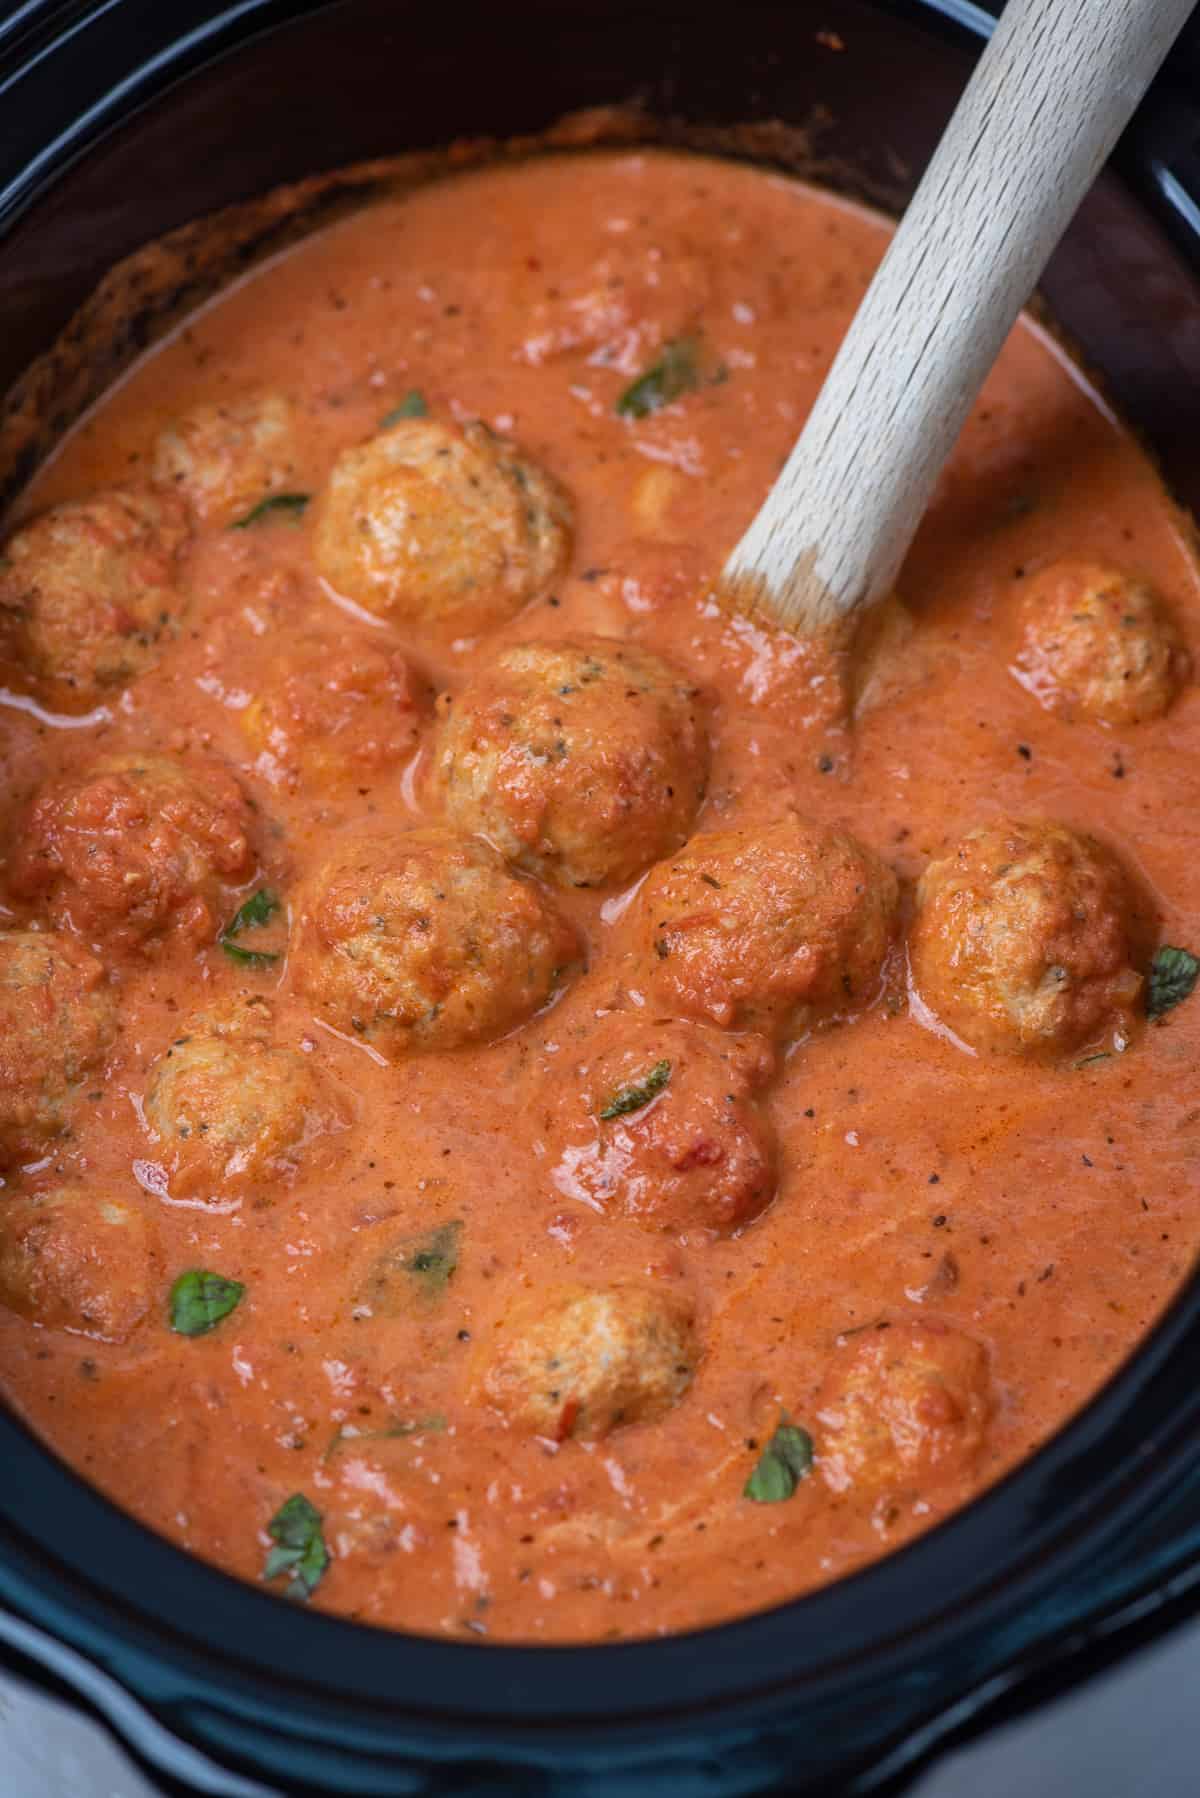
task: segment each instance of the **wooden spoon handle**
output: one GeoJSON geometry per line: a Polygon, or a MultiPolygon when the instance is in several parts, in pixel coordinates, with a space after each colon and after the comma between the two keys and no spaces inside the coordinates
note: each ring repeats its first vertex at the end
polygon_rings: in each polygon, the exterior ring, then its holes
{"type": "Polygon", "coordinates": [[[833,629],[846,615],[886,597],[977,392],[1051,253],[1187,17],[1194,0],[1010,0],[846,337],[784,471],[726,565],[725,581],[739,602],[767,612],[788,629],[804,633],[833,629]]]}

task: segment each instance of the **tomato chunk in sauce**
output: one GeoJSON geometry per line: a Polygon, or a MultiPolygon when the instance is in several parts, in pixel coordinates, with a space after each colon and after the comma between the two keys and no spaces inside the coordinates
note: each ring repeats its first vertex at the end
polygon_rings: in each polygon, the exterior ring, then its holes
{"type": "Polygon", "coordinates": [[[0,1387],[21,1416],[88,1480],[185,1549],[277,1592],[380,1626],[491,1639],[597,1640],[688,1629],[781,1601],[863,1566],[948,1514],[1042,1443],[1120,1365],[1187,1275],[1200,1224],[1200,995],[1200,702],[1191,678],[1200,604],[1190,533],[1143,454],[1041,327],[1022,320],[985,387],[909,557],[879,650],[844,693],[815,649],[724,608],[716,576],[780,467],[888,238],[884,220],[789,178],[679,153],[621,150],[480,169],[374,204],[287,251],[195,315],[82,420],[16,507],[0,562],[1,746],[7,802],[0,894],[0,1387]]]}

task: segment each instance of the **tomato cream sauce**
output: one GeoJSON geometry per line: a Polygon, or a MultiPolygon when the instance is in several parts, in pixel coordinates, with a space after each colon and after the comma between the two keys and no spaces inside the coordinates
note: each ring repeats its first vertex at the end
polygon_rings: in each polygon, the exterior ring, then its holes
{"type": "MultiPolygon", "coordinates": [[[[458,176],[346,218],[244,278],[155,350],[76,428],[21,501],[16,518],[149,475],[155,438],[184,411],[266,390],[287,395],[298,423],[283,486],[318,496],[334,463],[417,390],[433,419],[484,422],[554,477],[574,503],[573,547],[548,590],[492,629],[380,618],[318,576],[313,505],[245,529],[194,519],[179,564],[188,609],[151,667],[80,715],[11,672],[0,730],[10,821],[46,782],[126,751],[222,762],[252,803],[255,872],[230,876],[222,921],[264,884],[284,902],[275,919],[236,940],[280,954],[262,967],[232,960],[212,937],[95,945],[120,1006],[116,1041],[72,1104],[69,1133],[7,1176],[7,1198],[76,1185],[140,1212],[152,1244],[150,1309],[120,1343],[0,1311],[0,1383],[9,1402],[67,1462],[154,1530],[251,1582],[264,1577],[271,1519],[298,1492],[319,1512],[330,1560],[310,1602],[375,1625],[462,1637],[573,1642],[685,1630],[767,1606],[847,1574],[924,1530],[1031,1453],[1111,1376],[1189,1273],[1200,1219],[1200,997],[1084,1052],[1048,1059],[972,1052],[908,999],[902,931],[876,991],[782,1045],[760,1102],[777,1138],[778,1191],[763,1213],[726,1235],[605,1211],[564,1175],[559,1141],[580,1053],[611,1011],[653,1012],[636,927],[639,882],[552,893],[587,953],[548,1007],[485,1045],[396,1054],[321,1019],[296,978],[297,893],[349,829],[378,842],[437,819],[429,783],[434,693],[458,693],[508,645],[598,633],[668,658],[699,688],[712,752],[698,830],[761,826],[786,811],[851,832],[898,875],[906,919],[916,877],[967,830],[1003,815],[1053,818],[1101,838],[1136,882],[1146,944],[1200,947],[1200,696],[1186,682],[1164,716],[1123,726],[1054,714],[1010,672],[1022,583],[1061,557],[1113,564],[1153,584],[1195,648],[1200,600],[1189,532],[1147,458],[1042,328],[1020,322],[973,412],[899,582],[907,619],[887,633],[847,723],[802,646],[721,609],[712,583],[780,468],[889,236],[885,221],[802,184],[732,163],[652,152],[553,157],[458,176]],[[577,1439],[570,1413],[544,1434],[503,1415],[479,1384],[496,1320],[518,1297],[615,1280],[677,1295],[695,1311],[695,1377],[664,1413],[577,1439]],[[176,1181],[145,1111],[154,1066],[194,1016],[253,993],[271,1001],[275,1039],[319,1074],[330,1108],[290,1167],[265,1180],[176,1181]],[[878,1324],[964,1332],[986,1359],[986,1417],[963,1464],[886,1490],[831,1471],[820,1397],[833,1360],[878,1324]],[[334,749],[289,773],[251,726],[305,634],[328,653],[403,655],[402,752],[342,766],[334,749]],[[241,1303],[205,1335],[171,1329],[167,1294],[180,1273],[203,1267],[245,1285],[241,1303]],[[812,1436],[816,1464],[783,1502],[756,1502],[742,1491],[783,1416],[812,1436]],[[702,346],[700,373],[674,400],[640,418],[617,412],[620,395],[683,336],[702,346]],[[386,1270],[420,1241],[454,1253],[385,1303],[386,1270]]],[[[38,903],[4,887],[5,924],[39,922],[38,903]]]]}

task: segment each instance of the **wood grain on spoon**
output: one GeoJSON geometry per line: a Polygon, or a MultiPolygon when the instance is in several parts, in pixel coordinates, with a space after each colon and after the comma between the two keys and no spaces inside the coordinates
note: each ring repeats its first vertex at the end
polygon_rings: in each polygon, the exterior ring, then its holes
{"type": "Polygon", "coordinates": [[[941,471],[987,374],[1054,248],[1189,14],[1194,0],[1010,0],[845,339],[786,467],[726,565],[723,585],[735,603],[802,635],[845,634],[864,611],[888,595],[941,471]]]}

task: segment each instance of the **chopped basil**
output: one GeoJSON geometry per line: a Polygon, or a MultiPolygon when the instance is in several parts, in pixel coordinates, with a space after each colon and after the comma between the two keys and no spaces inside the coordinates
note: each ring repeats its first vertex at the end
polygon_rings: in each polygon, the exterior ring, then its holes
{"type": "Polygon", "coordinates": [[[1151,968],[1146,1003],[1146,1015],[1153,1019],[1174,1008],[1190,996],[1200,975],[1200,960],[1184,948],[1165,945],[1157,950],[1151,968]]]}
{"type": "Polygon", "coordinates": [[[385,430],[406,419],[426,417],[428,413],[428,407],[424,394],[420,389],[414,388],[409,391],[400,403],[382,418],[379,428],[385,430]]]}
{"type": "Polygon", "coordinates": [[[414,1304],[433,1305],[441,1299],[459,1263],[459,1248],[463,1224],[455,1218],[419,1236],[401,1241],[385,1251],[373,1265],[359,1297],[374,1314],[398,1315],[410,1310],[414,1304]]]}
{"type": "Polygon", "coordinates": [[[294,523],[299,521],[310,503],[310,494],[298,492],[285,492],[266,496],[241,518],[233,522],[230,528],[242,530],[256,526],[279,515],[294,523]]]}
{"type": "Polygon", "coordinates": [[[192,1269],[180,1275],[171,1286],[169,1296],[169,1315],[171,1328],[177,1333],[191,1337],[206,1334],[235,1309],[244,1295],[245,1287],[239,1282],[208,1270],[192,1269]]]}
{"type": "Polygon", "coordinates": [[[286,1573],[292,1575],[285,1590],[287,1598],[303,1600],[310,1598],[328,1567],[330,1558],[322,1533],[322,1517],[304,1494],[296,1493],[284,1503],[267,1525],[267,1532],[276,1546],[269,1551],[262,1578],[268,1582],[286,1573]]]}
{"type": "Polygon", "coordinates": [[[643,1108],[667,1086],[671,1075],[671,1062],[664,1059],[655,1064],[641,1080],[620,1088],[599,1113],[600,1120],[607,1121],[635,1112],[643,1108]]]}
{"type": "Polygon", "coordinates": [[[241,965],[253,968],[266,968],[279,960],[279,951],[248,951],[231,940],[245,930],[259,928],[267,924],[280,908],[281,902],[276,894],[269,888],[261,888],[248,898],[221,932],[218,940],[227,956],[241,965]]]}
{"type": "Polygon", "coordinates": [[[411,1419],[392,1419],[384,1428],[369,1430],[339,1428],[331,1442],[325,1458],[329,1459],[344,1446],[363,1442],[407,1438],[419,1435],[444,1433],[447,1427],[446,1417],[439,1412],[427,1416],[411,1419]]]}
{"type": "Polygon", "coordinates": [[[688,336],[667,342],[658,362],[648,369],[623,391],[615,404],[618,416],[640,419],[650,416],[698,386],[700,375],[696,340],[688,336]]]}
{"type": "Polygon", "coordinates": [[[1076,1070],[1081,1069],[1112,1058],[1112,1051],[1099,1051],[1077,1060],[1073,1065],[1076,1070]]]}
{"type": "Polygon", "coordinates": [[[800,1482],[810,1473],[813,1461],[813,1445],[810,1435],[800,1427],[784,1422],[778,1427],[762,1453],[743,1490],[744,1496],[757,1503],[774,1503],[791,1499],[800,1482]]]}

